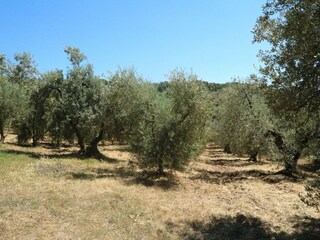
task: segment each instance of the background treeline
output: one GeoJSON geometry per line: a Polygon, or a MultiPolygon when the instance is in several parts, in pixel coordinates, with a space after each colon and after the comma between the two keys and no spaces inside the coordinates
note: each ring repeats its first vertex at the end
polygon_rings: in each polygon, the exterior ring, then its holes
{"type": "MultiPolygon", "coordinates": [[[[228,86],[234,83],[210,83],[206,81],[200,80],[199,81],[211,92],[215,92],[222,89],[223,88],[228,86]]],[[[156,87],[159,92],[163,92],[167,90],[169,87],[170,83],[168,81],[164,81],[159,83],[154,83],[156,87]]]]}
{"type": "MultiPolygon", "coordinates": [[[[129,144],[137,155],[143,167],[155,168],[161,173],[166,168],[179,170],[184,168],[190,160],[196,158],[210,140],[224,147],[226,151],[239,154],[248,154],[250,160],[257,161],[259,154],[285,164],[282,173],[291,175],[295,172],[299,158],[304,155],[313,160],[319,159],[320,155],[320,27],[320,2],[316,0],[290,0],[286,1],[267,1],[263,8],[263,14],[258,20],[253,30],[255,43],[267,41],[270,48],[259,53],[262,65],[259,76],[253,75],[244,81],[225,84],[217,84],[201,81],[195,74],[176,69],[170,73],[167,81],[158,84],[148,83],[132,69],[119,69],[104,81],[94,74],[93,66],[85,62],[86,58],[77,48],[66,47],[65,51],[70,61],[69,71],[56,70],[44,73],[39,73],[29,53],[15,54],[13,64],[2,54],[0,59],[0,135],[3,143],[8,132],[13,131],[17,136],[18,144],[24,144],[31,140],[33,145],[45,138],[58,146],[65,141],[79,144],[79,153],[86,156],[102,157],[97,146],[101,140],[118,141],[129,144]]],[[[319,199],[319,183],[309,187],[319,199]]],[[[311,205],[316,203],[306,200],[311,205]]]]}

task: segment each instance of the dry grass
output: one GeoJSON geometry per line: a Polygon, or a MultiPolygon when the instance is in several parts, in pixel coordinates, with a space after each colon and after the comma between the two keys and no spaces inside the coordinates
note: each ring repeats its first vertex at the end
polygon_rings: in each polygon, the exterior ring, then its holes
{"type": "Polygon", "coordinates": [[[76,157],[75,148],[56,149],[45,145],[35,148],[16,146],[12,144],[4,144],[0,153],[0,239],[318,239],[320,226],[320,215],[313,209],[307,207],[299,200],[299,194],[304,193],[303,180],[312,177],[312,173],[302,171],[296,179],[273,174],[281,167],[274,163],[265,161],[256,163],[249,163],[246,158],[225,154],[214,146],[210,145],[197,162],[192,163],[185,173],[171,173],[161,177],[141,171],[126,146],[100,146],[101,151],[108,157],[109,161],[83,160],[76,157]]]}

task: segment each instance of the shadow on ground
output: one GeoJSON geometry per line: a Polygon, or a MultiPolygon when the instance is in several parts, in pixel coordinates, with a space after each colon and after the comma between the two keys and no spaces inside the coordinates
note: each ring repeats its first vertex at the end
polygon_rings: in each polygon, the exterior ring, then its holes
{"type": "MultiPolygon", "coordinates": [[[[137,170],[138,169],[137,164],[133,161],[128,161],[128,165],[124,166],[107,169],[108,168],[93,168],[78,172],[77,170],[70,172],[69,176],[72,179],[81,179],[81,180],[105,178],[114,178],[121,179],[126,185],[135,184],[141,184],[150,187],[158,187],[162,189],[173,189],[178,187],[179,183],[179,179],[172,173],[166,173],[165,175],[161,175],[155,172],[147,171],[142,172],[137,170]]],[[[207,169],[195,169],[197,173],[187,178],[191,180],[198,180],[214,184],[225,184],[233,182],[256,180],[261,180],[267,183],[272,184],[282,182],[300,182],[305,180],[309,176],[305,173],[289,176],[273,172],[254,169],[248,170],[243,170],[234,171],[211,171],[207,169]]],[[[58,159],[73,158],[82,160],[88,158],[75,151],[62,151],[50,145],[46,146],[55,150],[50,154],[45,154],[19,150],[0,150],[4,152],[16,154],[23,154],[38,159],[42,158],[53,159],[58,159]]],[[[246,160],[240,158],[234,159],[220,158],[216,159],[208,160],[204,163],[212,165],[222,166],[226,165],[240,167],[248,164],[252,165],[269,164],[268,162],[249,162],[246,160]]],[[[100,160],[110,163],[119,163],[119,159],[110,158],[101,154],[99,161],[100,160]]],[[[303,171],[313,171],[316,167],[309,165],[303,165],[303,171]]],[[[123,145],[115,150],[123,149],[123,151],[127,151],[127,146],[123,145]]],[[[218,147],[211,147],[210,151],[220,151],[218,147]]]]}
{"type": "MultiPolygon", "coordinates": [[[[173,173],[167,172],[164,174],[160,174],[155,171],[137,171],[137,163],[129,160],[127,166],[123,166],[111,168],[97,168],[95,167],[83,169],[72,168],[68,167],[61,162],[49,164],[38,164],[35,170],[40,175],[52,175],[60,177],[65,175],[68,179],[81,180],[89,180],[107,178],[113,178],[122,180],[125,184],[130,185],[139,184],[148,187],[154,187],[166,190],[176,189],[179,184],[177,177],[173,173]]],[[[9,149],[0,151],[12,154],[22,154],[37,159],[45,158],[46,159],[73,159],[71,158],[82,160],[89,159],[86,157],[81,155],[77,152],[59,153],[45,154],[19,150],[7,150],[9,149]]],[[[110,158],[103,155],[98,159],[110,163],[119,163],[119,159],[110,158]]]]}
{"type": "Polygon", "coordinates": [[[193,240],[218,240],[222,239],[227,240],[271,240],[269,239],[278,240],[289,240],[293,239],[298,240],[318,240],[320,235],[320,220],[313,218],[295,218],[292,224],[295,229],[294,233],[290,234],[283,232],[274,232],[269,224],[257,218],[250,216],[246,216],[242,214],[239,214],[234,217],[227,216],[218,218],[219,217],[213,217],[208,221],[197,221],[185,222],[177,224],[172,223],[168,223],[167,226],[171,232],[178,234],[182,239],[193,240]]]}
{"type": "Polygon", "coordinates": [[[247,159],[240,158],[230,159],[226,159],[220,158],[222,159],[206,160],[205,163],[207,164],[217,166],[232,166],[241,167],[248,166],[261,165],[265,165],[269,164],[268,162],[256,161],[254,162],[247,159]]]}
{"type": "Polygon", "coordinates": [[[308,164],[300,165],[299,164],[299,169],[301,169],[303,171],[314,173],[315,173],[320,170],[320,162],[319,160],[314,162],[309,162],[308,164]]]}
{"type": "MultiPolygon", "coordinates": [[[[59,153],[47,154],[31,152],[27,151],[15,150],[10,150],[6,149],[8,150],[0,150],[3,152],[13,154],[21,154],[26,155],[32,158],[38,159],[42,158],[51,159],[61,159],[72,158],[82,160],[87,159],[89,158],[85,156],[81,154],[80,154],[76,151],[71,152],[67,153],[59,153]]],[[[98,160],[105,161],[111,163],[115,163],[119,161],[116,159],[107,157],[102,154],[100,154],[98,158],[98,160]]]]}
{"type": "Polygon", "coordinates": [[[80,171],[70,172],[72,179],[85,180],[89,180],[107,178],[121,179],[124,183],[128,185],[132,185],[136,184],[143,185],[147,187],[155,187],[166,190],[171,190],[177,188],[179,184],[178,180],[174,174],[170,173],[160,174],[156,172],[145,171],[141,172],[136,171],[133,166],[126,167],[120,166],[122,167],[117,167],[113,169],[105,168],[95,168],[87,169],[83,171],[78,172],[80,171]]]}
{"type": "Polygon", "coordinates": [[[203,181],[208,183],[219,184],[223,184],[240,181],[251,180],[261,180],[267,183],[271,184],[281,182],[295,182],[304,181],[304,175],[295,176],[295,175],[291,176],[287,176],[282,174],[278,174],[277,172],[273,172],[258,170],[252,169],[254,170],[242,170],[229,172],[221,171],[199,170],[197,169],[198,173],[190,177],[191,180],[198,180],[203,181]]]}

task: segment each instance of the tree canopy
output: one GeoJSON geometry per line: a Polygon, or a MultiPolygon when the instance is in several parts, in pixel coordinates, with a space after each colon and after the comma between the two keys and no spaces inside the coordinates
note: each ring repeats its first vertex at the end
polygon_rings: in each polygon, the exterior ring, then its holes
{"type": "Polygon", "coordinates": [[[278,90],[273,93],[277,95],[276,104],[284,110],[295,111],[306,106],[311,111],[320,107],[320,96],[319,92],[320,86],[320,2],[317,0],[288,0],[284,1],[280,0],[270,0],[263,6],[263,14],[258,18],[257,23],[253,31],[254,35],[254,41],[259,42],[266,41],[271,47],[267,50],[260,52],[260,59],[265,65],[260,69],[265,81],[270,82],[272,88],[278,90]]]}

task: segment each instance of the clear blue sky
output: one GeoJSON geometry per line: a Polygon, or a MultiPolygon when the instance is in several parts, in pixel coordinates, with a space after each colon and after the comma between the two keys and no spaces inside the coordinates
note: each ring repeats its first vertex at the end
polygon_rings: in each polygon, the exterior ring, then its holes
{"type": "Polygon", "coordinates": [[[134,66],[139,74],[151,81],[157,82],[166,80],[166,73],[178,67],[187,70],[191,69],[202,79],[211,82],[226,82],[237,76],[242,78],[256,72],[259,65],[256,55],[261,46],[251,44],[253,37],[251,31],[257,18],[261,13],[261,7],[265,1],[261,0],[151,0],[2,0],[0,7],[1,24],[0,51],[12,59],[14,53],[26,51],[30,52],[34,58],[41,72],[57,68],[66,69],[68,64],[63,48],[68,45],[80,48],[88,58],[88,62],[92,63],[97,75],[103,74],[107,75],[108,71],[114,72],[118,66],[125,67],[134,66]]]}

